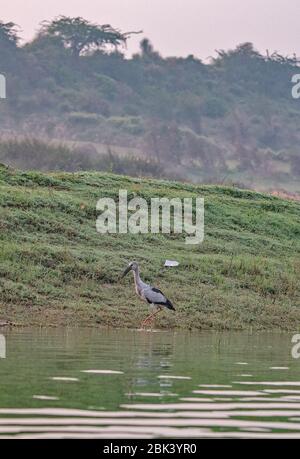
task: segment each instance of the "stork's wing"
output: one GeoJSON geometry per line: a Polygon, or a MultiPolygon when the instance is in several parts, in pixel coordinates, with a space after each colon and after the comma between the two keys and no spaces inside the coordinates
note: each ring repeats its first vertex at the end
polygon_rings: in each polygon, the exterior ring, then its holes
{"type": "Polygon", "coordinates": [[[150,303],[160,305],[162,305],[168,308],[168,309],[175,310],[174,306],[159,289],[152,287],[147,288],[143,291],[145,298],[149,304],[150,303]]]}
{"type": "Polygon", "coordinates": [[[149,303],[158,304],[164,304],[166,301],[167,300],[163,293],[158,289],[153,287],[150,287],[144,290],[144,294],[146,299],[149,303]]]}

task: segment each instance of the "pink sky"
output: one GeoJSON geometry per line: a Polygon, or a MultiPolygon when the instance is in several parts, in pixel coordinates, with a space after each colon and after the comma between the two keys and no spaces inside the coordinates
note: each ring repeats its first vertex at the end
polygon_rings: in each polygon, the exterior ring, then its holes
{"type": "MultiPolygon", "coordinates": [[[[213,54],[215,49],[226,49],[235,47],[239,42],[252,41],[259,50],[264,52],[267,48],[271,51],[277,50],[285,54],[291,54],[295,52],[300,56],[300,0],[84,0],[12,0],[2,1],[0,18],[4,21],[13,21],[20,25],[23,37],[28,40],[32,38],[40,22],[45,19],[50,19],[61,14],[71,16],[81,16],[89,20],[102,24],[109,23],[125,31],[143,29],[143,36],[149,37],[155,47],[164,55],[185,55],[192,54],[204,59],[213,54]]],[[[139,36],[131,39],[128,45],[130,54],[138,49],[139,36]]]]}

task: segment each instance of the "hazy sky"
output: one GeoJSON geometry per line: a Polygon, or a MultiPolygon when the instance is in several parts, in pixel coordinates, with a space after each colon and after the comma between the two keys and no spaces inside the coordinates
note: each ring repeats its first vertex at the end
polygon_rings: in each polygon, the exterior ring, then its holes
{"type": "MultiPolygon", "coordinates": [[[[149,37],[155,48],[165,55],[184,55],[193,54],[204,59],[213,54],[215,49],[226,49],[235,47],[239,42],[252,41],[261,52],[267,49],[271,51],[277,50],[285,54],[291,54],[295,52],[300,56],[300,0],[83,0],[2,0],[0,18],[4,21],[11,20],[19,24],[22,30],[22,36],[27,39],[32,38],[40,22],[45,19],[50,19],[58,15],[81,16],[89,20],[103,24],[108,23],[125,31],[143,29],[143,36],[149,37]]],[[[131,38],[128,44],[129,52],[136,52],[141,36],[131,38]]]]}

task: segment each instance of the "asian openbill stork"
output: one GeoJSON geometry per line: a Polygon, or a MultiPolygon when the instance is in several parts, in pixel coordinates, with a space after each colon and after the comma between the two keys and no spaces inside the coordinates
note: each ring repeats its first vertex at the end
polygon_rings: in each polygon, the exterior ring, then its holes
{"type": "Polygon", "coordinates": [[[175,311],[175,309],[173,305],[167,297],[158,289],[142,281],[140,277],[139,271],[139,267],[137,262],[131,262],[127,267],[123,273],[121,278],[131,271],[133,272],[136,294],[143,300],[154,307],[155,311],[148,315],[145,320],[141,322],[141,327],[144,327],[147,323],[151,322],[158,313],[165,308],[175,311]]]}

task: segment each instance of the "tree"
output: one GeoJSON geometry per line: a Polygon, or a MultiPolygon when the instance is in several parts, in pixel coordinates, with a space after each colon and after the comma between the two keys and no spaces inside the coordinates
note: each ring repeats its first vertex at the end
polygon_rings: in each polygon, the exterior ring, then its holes
{"type": "Polygon", "coordinates": [[[127,40],[131,34],[140,32],[130,32],[124,33],[108,24],[104,25],[93,24],[86,20],[80,17],[71,18],[64,16],[59,16],[59,17],[50,22],[44,20],[40,33],[41,35],[59,38],[67,49],[68,47],[74,56],[78,57],[91,51],[102,49],[107,45],[111,45],[116,48],[121,45],[126,45],[127,40]]]}
{"type": "Polygon", "coordinates": [[[255,51],[254,45],[250,42],[246,42],[238,45],[235,49],[226,51],[224,50],[216,50],[217,54],[217,58],[214,58],[213,61],[214,63],[218,63],[219,61],[223,61],[231,59],[241,59],[245,58],[249,59],[250,58],[263,59],[263,57],[256,49],[255,51]]]}
{"type": "Polygon", "coordinates": [[[5,48],[12,47],[16,47],[19,40],[18,33],[18,27],[15,23],[11,22],[5,23],[2,21],[0,21],[0,45],[1,49],[5,47],[5,48]]]}
{"type": "Polygon", "coordinates": [[[17,53],[19,53],[20,49],[17,45],[19,40],[18,33],[18,27],[12,22],[5,23],[0,20],[0,56],[1,72],[17,72],[21,61],[15,57],[17,53]]]}
{"type": "Polygon", "coordinates": [[[155,51],[152,44],[148,38],[144,38],[140,43],[140,47],[141,53],[143,58],[154,59],[160,58],[160,57],[159,53],[155,51]]]}

